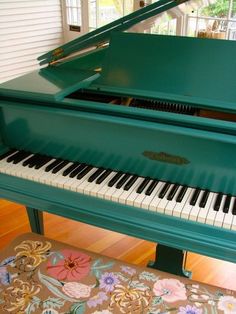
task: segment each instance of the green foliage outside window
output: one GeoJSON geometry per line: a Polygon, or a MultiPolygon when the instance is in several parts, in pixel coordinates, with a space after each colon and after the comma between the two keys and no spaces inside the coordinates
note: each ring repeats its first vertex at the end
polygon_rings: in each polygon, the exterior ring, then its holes
{"type": "MultiPolygon", "coordinates": [[[[202,16],[206,16],[223,18],[228,16],[229,6],[229,0],[217,0],[216,2],[204,8],[200,11],[200,15],[202,16]]],[[[236,14],[236,4],[234,0],[234,11],[236,14]]]]}

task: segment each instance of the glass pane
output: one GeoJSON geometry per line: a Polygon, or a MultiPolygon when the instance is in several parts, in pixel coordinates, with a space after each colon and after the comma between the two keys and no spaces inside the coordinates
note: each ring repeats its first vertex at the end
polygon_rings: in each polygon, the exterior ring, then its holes
{"type": "Polygon", "coordinates": [[[66,1],[67,13],[67,21],[69,25],[76,25],[81,26],[81,0],[68,0],[66,1]]]}
{"type": "Polygon", "coordinates": [[[133,12],[134,4],[134,0],[124,0],[124,14],[122,15],[126,15],[129,14],[133,12]]]}
{"type": "Polygon", "coordinates": [[[233,1],[233,6],[232,13],[232,17],[236,19],[236,1],[233,1]]]}
{"type": "Polygon", "coordinates": [[[97,28],[97,5],[96,0],[90,0],[89,3],[89,30],[93,30],[97,28]]]}
{"type": "Polygon", "coordinates": [[[89,0],[89,26],[90,30],[100,27],[113,21],[118,19],[123,16],[133,12],[133,4],[134,0],[89,0]]]}
{"type": "Polygon", "coordinates": [[[109,23],[123,16],[123,1],[119,0],[120,1],[108,0],[97,0],[98,10],[98,24],[97,26],[99,27],[109,23]]]}

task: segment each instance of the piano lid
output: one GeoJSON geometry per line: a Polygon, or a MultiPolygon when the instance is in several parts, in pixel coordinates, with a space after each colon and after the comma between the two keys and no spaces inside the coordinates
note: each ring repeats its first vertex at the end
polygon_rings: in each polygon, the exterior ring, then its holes
{"type": "Polygon", "coordinates": [[[18,78],[8,81],[4,83],[0,86],[0,95],[10,96],[13,97],[34,98],[49,100],[61,100],[67,95],[81,88],[86,88],[90,84],[92,80],[98,78],[99,74],[92,70],[73,68],[70,63],[63,63],[65,64],[51,66],[35,71],[18,78]]]}
{"type": "Polygon", "coordinates": [[[109,42],[112,32],[116,31],[124,31],[141,22],[154,16],[177,6],[189,0],[159,0],[144,7],[110,23],[83,35],[59,47],[40,56],[38,59],[41,65],[54,62],[66,57],[74,53],[95,47],[99,47],[104,44],[109,42]]]}
{"type": "Polygon", "coordinates": [[[226,110],[236,110],[236,81],[235,77],[236,69],[236,42],[232,41],[170,36],[127,33],[113,33],[108,52],[104,61],[103,70],[100,77],[92,83],[91,88],[100,92],[113,93],[134,96],[141,96],[151,98],[156,98],[195,104],[202,106],[202,107],[219,108],[226,110]]]}

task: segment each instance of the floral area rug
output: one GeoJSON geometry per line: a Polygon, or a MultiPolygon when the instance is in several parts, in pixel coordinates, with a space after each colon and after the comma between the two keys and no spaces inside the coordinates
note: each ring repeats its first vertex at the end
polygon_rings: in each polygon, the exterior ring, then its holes
{"type": "Polygon", "coordinates": [[[190,280],[150,269],[138,267],[131,265],[86,251],[33,234],[26,234],[15,239],[9,247],[0,253],[0,313],[21,314],[39,313],[44,314],[81,314],[85,313],[104,314],[119,313],[142,314],[165,314],[169,313],[188,314],[211,314],[222,313],[229,314],[236,313],[236,293],[194,282],[190,280]]]}

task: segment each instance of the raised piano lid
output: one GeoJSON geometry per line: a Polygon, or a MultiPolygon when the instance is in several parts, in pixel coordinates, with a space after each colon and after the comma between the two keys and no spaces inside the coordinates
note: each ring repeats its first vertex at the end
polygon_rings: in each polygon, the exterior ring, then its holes
{"type": "Polygon", "coordinates": [[[93,82],[90,88],[103,92],[134,96],[163,99],[190,104],[195,104],[201,107],[215,108],[232,111],[236,111],[236,41],[205,39],[185,37],[143,34],[125,33],[113,33],[110,44],[109,50],[104,61],[103,70],[99,79],[93,82]]]}

